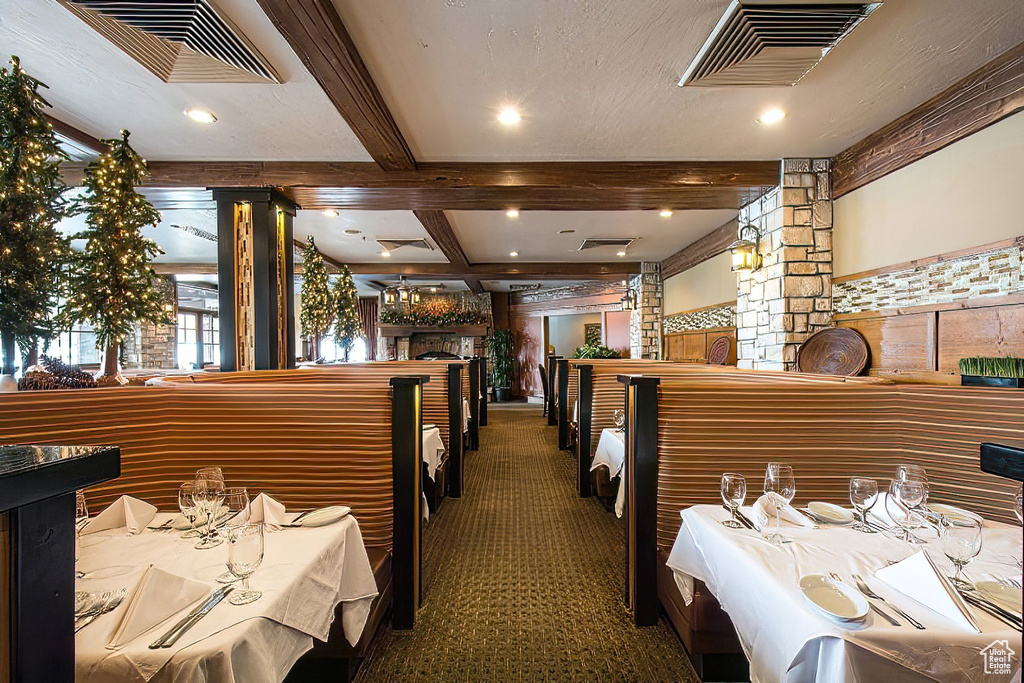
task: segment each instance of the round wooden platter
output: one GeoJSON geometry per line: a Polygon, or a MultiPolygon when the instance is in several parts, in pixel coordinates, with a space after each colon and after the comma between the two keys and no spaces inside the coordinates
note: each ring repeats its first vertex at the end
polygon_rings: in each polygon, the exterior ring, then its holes
{"type": "Polygon", "coordinates": [[[728,358],[731,348],[731,342],[729,337],[724,335],[716,338],[713,342],[708,353],[707,364],[716,365],[726,365],[728,358]]]}
{"type": "Polygon", "coordinates": [[[866,341],[860,333],[850,328],[835,327],[822,330],[811,335],[800,347],[797,354],[797,368],[800,372],[838,376],[855,376],[861,374],[867,366],[869,355],[869,349],[866,341]]]}

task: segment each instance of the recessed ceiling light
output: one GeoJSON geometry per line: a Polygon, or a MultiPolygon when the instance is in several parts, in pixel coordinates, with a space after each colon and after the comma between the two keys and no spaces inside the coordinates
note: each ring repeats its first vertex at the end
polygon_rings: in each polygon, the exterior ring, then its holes
{"type": "Polygon", "coordinates": [[[519,252],[516,250],[512,250],[509,255],[511,256],[509,257],[517,257],[519,256],[519,252]]]}
{"type": "Polygon", "coordinates": [[[663,209],[659,211],[659,215],[664,218],[670,217],[673,215],[673,211],[669,209],[663,209]]]}
{"type": "Polygon", "coordinates": [[[510,218],[516,218],[520,215],[518,209],[512,208],[511,208],[506,211],[506,216],[510,218]]]}
{"type": "Polygon", "coordinates": [[[513,107],[508,106],[503,108],[498,115],[498,120],[503,124],[509,126],[514,125],[519,123],[521,119],[520,113],[513,107]]]}
{"type": "Polygon", "coordinates": [[[626,252],[625,250],[621,250],[617,252],[617,256],[620,257],[624,257],[626,256],[626,252]]]}
{"type": "Polygon", "coordinates": [[[382,250],[379,255],[386,258],[391,256],[390,252],[386,250],[382,250]]]}
{"type": "Polygon", "coordinates": [[[197,122],[209,124],[217,121],[217,117],[209,111],[197,109],[189,109],[184,112],[188,117],[197,122]]]}
{"type": "Polygon", "coordinates": [[[361,230],[352,228],[349,228],[344,230],[345,234],[352,235],[356,235],[361,234],[361,230]]]}
{"type": "Polygon", "coordinates": [[[340,215],[338,211],[333,209],[326,209],[322,211],[323,215],[330,217],[337,217],[340,215]]]}
{"type": "Polygon", "coordinates": [[[758,120],[759,123],[770,125],[778,122],[785,118],[786,114],[783,110],[777,108],[773,108],[762,113],[758,120]]]}

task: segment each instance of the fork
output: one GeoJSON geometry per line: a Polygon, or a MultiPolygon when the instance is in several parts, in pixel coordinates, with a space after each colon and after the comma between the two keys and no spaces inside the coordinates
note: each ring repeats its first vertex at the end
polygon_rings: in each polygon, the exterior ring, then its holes
{"type": "Polygon", "coordinates": [[[880,601],[886,604],[888,607],[911,623],[916,628],[920,630],[925,630],[925,626],[912,617],[899,607],[887,601],[882,597],[873,591],[859,575],[853,574],[852,576],[861,592],[866,596],[880,601]]]}
{"type": "MultiPolygon", "coordinates": [[[[872,610],[894,626],[901,626],[902,624],[890,615],[883,611],[872,602],[870,600],[866,600],[867,603],[872,610]]],[[[838,582],[842,583],[844,582],[841,576],[835,572],[830,572],[829,575],[838,582]]]]}
{"type": "Polygon", "coordinates": [[[126,595],[126,589],[122,589],[111,593],[109,597],[97,608],[94,609],[87,614],[83,616],[80,622],[76,624],[75,633],[78,632],[97,618],[102,615],[111,611],[120,605],[126,595]]]}

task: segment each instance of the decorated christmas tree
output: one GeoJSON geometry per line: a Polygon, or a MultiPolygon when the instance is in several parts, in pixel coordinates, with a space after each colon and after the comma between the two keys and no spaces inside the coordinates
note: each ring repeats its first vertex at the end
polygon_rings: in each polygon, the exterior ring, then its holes
{"type": "Polygon", "coordinates": [[[43,110],[49,106],[38,91],[46,86],[23,71],[17,57],[12,57],[9,69],[0,69],[0,334],[2,338],[3,374],[14,374],[16,344],[34,350],[39,340],[46,341],[55,334],[51,313],[57,303],[63,271],[70,253],[70,246],[54,225],[67,213],[62,193],[67,189],[60,176],[59,162],[67,157],[59,146],[43,110]]]}
{"type": "Polygon", "coordinates": [[[320,358],[320,340],[330,330],[334,317],[334,308],[327,271],[322,255],[316,247],[311,234],[303,251],[303,277],[301,289],[301,299],[300,322],[302,332],[310,341],[310,357],[315,360],[320,358]]]}
{"type": "Polygon", "coordinates": [[[344,350],[346,363],[349,359],[349,354],[357,338],[364,334],[358,311],[358,293],[349,268],[345,266],[340,277],[335,281],[333,289],[336,313],[334,324],[334,339],[344,350]]]}
{"type": "Polygon", "coordinates": [[[169,300],[166,282],[150,267],[151,260],[163,252],[153,240],[143,235],[142,229],[160,223],[160,213],[135,188],[147,174],[146,163],[128,143],[129,131],[123,130],[120,139],[103,140],[110,149],[85,170],[85,194],[78,202],[78,209],[85,213],[87,228],[73,238],[86,240],[84,251],[75,255],[71,273],[68,300],[69,323],[88,322],[93,326],[99,348],[105,349],[104,377],[117,377],[118,347],[129,337],[138,323],[168,324],[172,322],[173,302],[169,300]]]}

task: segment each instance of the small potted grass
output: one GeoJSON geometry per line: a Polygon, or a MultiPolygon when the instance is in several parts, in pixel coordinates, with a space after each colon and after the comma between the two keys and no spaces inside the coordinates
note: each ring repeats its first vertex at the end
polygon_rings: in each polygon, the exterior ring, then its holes
{"type": "Polygon", "coordinates": [[[986,386],[1024,388],[1024,358],[1006,357],[970,357],[959,360],[961,379],[961,384],[967,386],[986,386]]]}

